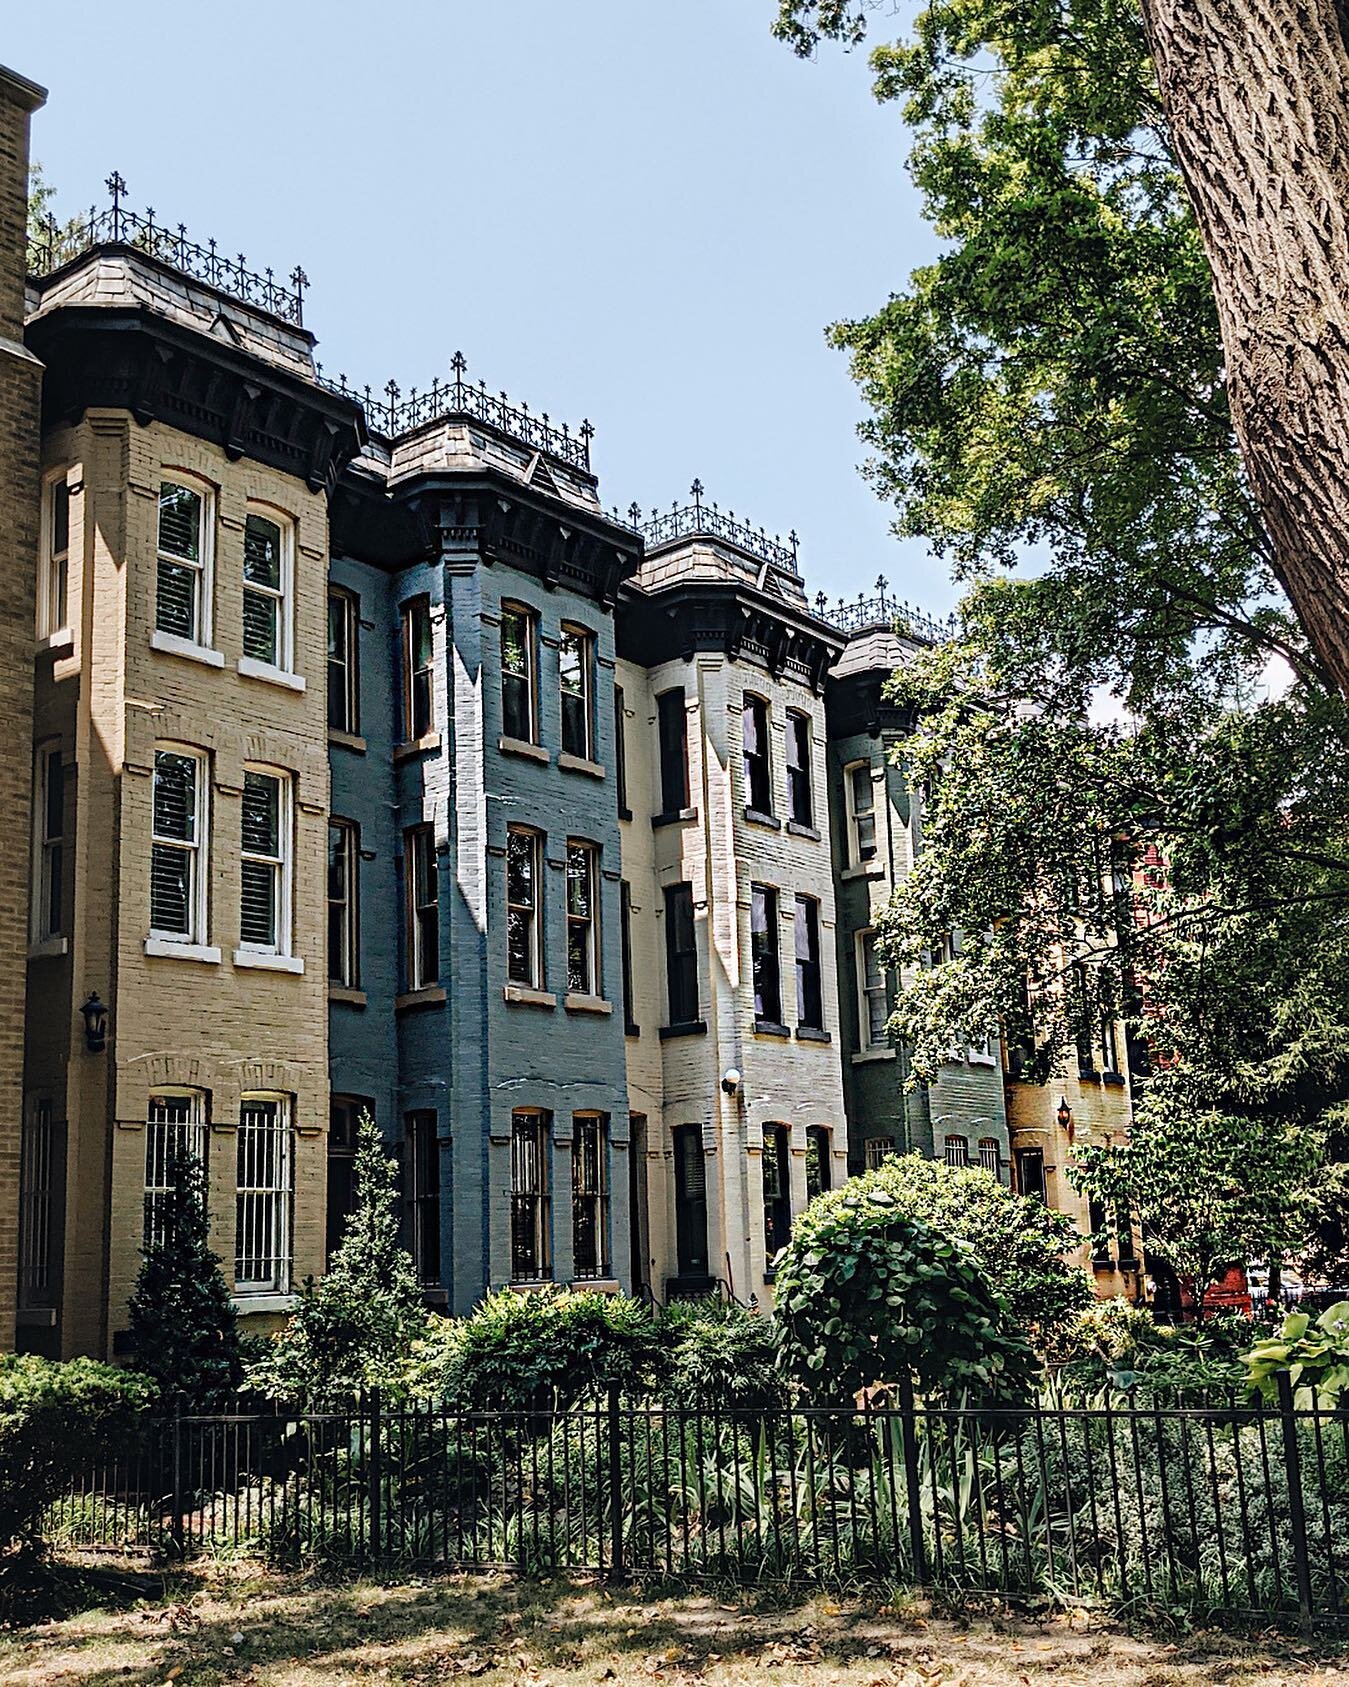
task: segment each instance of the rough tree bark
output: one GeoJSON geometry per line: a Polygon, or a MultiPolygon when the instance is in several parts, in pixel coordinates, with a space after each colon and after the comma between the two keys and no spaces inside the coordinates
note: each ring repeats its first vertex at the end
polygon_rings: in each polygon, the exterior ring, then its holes
{"type": "Polygon", "coordinates": [[[1239,446],[1271,540],[1274,568],[1309,638],[1340,689],[1349,696],[1349,46],[1348,0],[1140,0],[1176,158],[1187,187],[1212,269],[1221,324],[1231,407],[1239,446]]]}

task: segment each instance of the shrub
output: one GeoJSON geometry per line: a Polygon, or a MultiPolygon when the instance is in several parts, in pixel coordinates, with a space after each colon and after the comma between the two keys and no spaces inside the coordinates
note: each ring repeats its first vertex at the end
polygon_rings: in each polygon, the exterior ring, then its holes
{"type": "Polygon", "coordinates": [[[163,1400],[207,1411],[238,1389],[244,1372],[236,1312],[216,1254],[209,1249],[204,1170],[197,1155],[179,1152],[170,1159],[166,1177],[172,1192],[158,1212],[159,1238],[147,1247],[128,1311],[134,1366],[154,1379],[163,1400]]]}
{"type": "Polygon", "coordinates": [[[773,1317],[713,1298],[673,1301],[660,1316],[659,1329],[671,1353],[667,1393],[670,1404],[763,1410],[784,1404],[787,1397],[786,1379],[780,1365],[777,1327],[773,1317]]]}
{"type": "Polygon", "coordinates": [[[816,1199],[803,1213],[776,1269],[776,1311],[781,1322],[784,1358],[802,1386],[821,1400],[844,1400],[876,1382],[897,1383],[907,1375],[925,1395],[997,1398],[1024,1394],[1035,1372],[1034,1356],[991,1289],[970,1244],[942,1233],[906,1212],[889,1189],[884,1167],[816,1199]]]}
{"type": "Polygon", "coordinates": [[[360,1119],[354,1168],[358,1200],[326,1275],[317,1282],[306,1281],[296,1313],[249,1372],[250,1385],[275,1399],[309,1403],[347,1399],[370,1387],[395,1385],[406,1368],[415,1339],[424,1333],[428,1319],[412,1261],[399,1239],[397,1166],[385,1151],[378,1129],[367,1112],[360,1119]]]}
{"type": "Polygon", "coordinates": [[[1314,1320],[1308,1313],[1298,1312],[1286,1317],[1279,1335],[1256,1342],[1244,1357],[1250,1387],[1268,1399],[1276,1396],[1278,1375],[1287,1373],[1293,1386],[1296,1407],[1307,1410],[1316,1405],[1330,1409],[1349,1399],[1349,1299],[1330,1306],[1314,1320]]]}
{"type": "Polygon", "coordinates": [[[459,1321],[457,1335],[439,1337],[446,1383],[453,1381],[463,1404],[472,1409],[521,1409],[550,1402],[559,1410],[603,1392],[612,1382],[631,1395],[649,1392],[662,1380],[666,1366],[664,1350],[653,1318],[642,1304],[627,1297],[594,1292],[550,1289],[526,1294],[505,1290],[493,1293],[466,1319],[459,1321]]]}
{"type": "Polygon", "coordinates": [[[1093,1292],[1086,1271],[1068,1256],[1082,1241],[1071,1218],[1040,1201],[1018,1195],[980,1167],[955,1168],[912,1154],[888,1159],[876,1175],[903,1212],[972,1248],[990,1289],[1003,1301],[1014,1324],[1044,1347],[1093,1300],[1093,1292]]]}
{"type": "Polygon", "coordinates": [[[34,1355],[0,1355],[0,1570],[13,1570],[13,1549],[24,1559],[42,1553],[41,1529],[45,1513],[89,1463],[114,1452],[130,1441],[138,1415],[154,1399],[154,1385],[147,1377],[82,1358],[56,1363],[34,1355]]]}

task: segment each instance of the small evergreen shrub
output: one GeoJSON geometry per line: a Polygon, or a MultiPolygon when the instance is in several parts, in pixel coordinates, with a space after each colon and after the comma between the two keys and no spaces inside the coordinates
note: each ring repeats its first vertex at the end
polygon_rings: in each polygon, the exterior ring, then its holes
{"type": "Polygon", "coordinates": [[[296,1313],[249,1372],[249,1385],[271,1398],[302,1404],[321,1404],[350,1398],[373,1386],[396,1386],[405,1373],[415,1341],[424,1333],[429,1320],[411,1257],[400,1243],[398,1173],[368,1112],[359,1121],[355,1166],[357,1204],[324,1278],[306,1281],[296,1313]]]}
{"type": "Polygon", "coordinates": [[[91,1463],[131,1444],[139,1416],[155,1397],[154,1384],[145,1376],[82,1358],[57,1363],[33,1355],[0,1354],[0,1584],[14,1571],[16,1561],[43,1555],[42,1526],[46,1511],[67,1491],[78,1474],[91,1463]]]}
{"type": "Polygon", "coordinates": [[[972,1246],[944,1234],[905,1211],[889,1188],[884,1167],[817,1198],[802,1214],[777,1266],[775,1296],[785,1361],[800,1386],[818,1402],[844,1402],[875,1383],[896,1384],[908,1376],[918,1392],[930,1396],[994,1401],[1025,1396],[1036,1374],[1035,1357],[989,1285],[972,1246]]]}
{"type": "Polygon", "coordinates": [[[172,1191],[159,1211],[159,1236],[143,1252],[142,1267],[128,1308],[133,1365],[155,1380],[162,1401],[190,1409],[211,1411],[239,1388],[244,1370],[236,1315],[218,1256],[209,1247],[204,1170],[197,1156],[183,1151],[170,1157],[166,1178],[172,1191]]]}
{"type": "Polygon", "coordinates": [[[671,1354],[667,1399],[673,1405],[766,1410],[787,1404],[787,1379],[780,1366],[777,1326],[773,1316],[714,1298],[671,1301],[661,1315],[658,1326],[671,1354]]]}

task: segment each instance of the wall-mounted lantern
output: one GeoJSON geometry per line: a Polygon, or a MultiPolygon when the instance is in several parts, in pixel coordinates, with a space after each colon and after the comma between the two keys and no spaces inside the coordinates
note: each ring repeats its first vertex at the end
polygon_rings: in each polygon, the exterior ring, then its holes
{"type": "Polygon", "coordinates": [[[101,1000],[97,992],[92,992],[80,1009],[84,1022],[86,1045],[89,1052],[102,1052],[106,1045],[108,1022],[108,1010],[101,1000]]]}
{"type": "Polygon", "coordinates": [[[1072,1110],[1065,1097],[1061,1096],[1056,1113],[1057,1122],[1062,1129],[1066,1130],[1070,1144],[1074,1140],[1075,1132],[1072,1110]]]}

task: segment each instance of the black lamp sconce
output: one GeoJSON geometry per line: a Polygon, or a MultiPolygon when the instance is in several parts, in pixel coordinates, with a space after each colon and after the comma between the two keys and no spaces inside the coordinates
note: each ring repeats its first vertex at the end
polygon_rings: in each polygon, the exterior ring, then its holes
{"type": "Polygon", "coordinates": [[[79,1009],[84,1021],[86,1047],[89,1052],[101,1052],[105,1049],[109,1017],[107,1007],[101,1000],[97,992],[92,992],[79,1009]]]}

